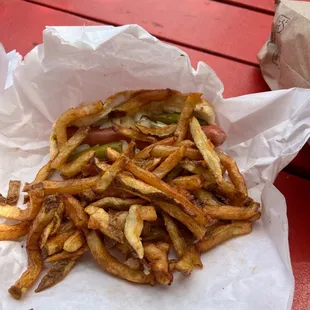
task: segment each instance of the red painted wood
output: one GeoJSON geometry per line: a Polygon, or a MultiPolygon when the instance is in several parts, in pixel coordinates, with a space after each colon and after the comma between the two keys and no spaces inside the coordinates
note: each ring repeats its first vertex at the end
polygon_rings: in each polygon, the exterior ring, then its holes
{"type": "MultiPolygon", "coordinates": [[[[35,44],[42,42],[42,31],[46,25],[73,25],[94,24],[88,20],[30,3],[16,0],[11,0],[2,5],[2,9],[0,9],[0,38],[7,51],[14,49],[24,55],[32,49],[35,44]],[[19,29],[21,25],[26,29],[21,36],[19,29]],[[37,16],[42,16],[42,18],[37,18],[37,16]]],[[[190,57],[193,65],[196,68],[198,61],[203,61],[210,65],[216,72],[225,85],[225,97],[230,97],[269,90],[261,75],[259,68],[226,59],[191,49],[178,46],[184,50],[190,57]]]]}
{"type": "Polygon", "coordinates": [[[224,2],[229,3],[236,6],[244,6],[254,10],[257,9],[262,10],[271,13],[275,12],[274,11],[274,1],[272,0],[217,0],[220,2],[224,2]]]}
{"type": "Polygon", "coordinates": [[[194,1],[184,0],[173,1],[159,0],[91,0],[87,1],[81,0],[68,1],[60,0],[34,0],[37,2],[79,14],[87,17],[94,18],[106,23],[110,23],[119,25],[135,23],[139,24],[156,36],[179,43],[210,51],[252,63],[257,64],[256,55],[269,36],[272,20],[272,16],[233,6],[217,2],[206,0],[198,0],[194,1]]]}
{"type": "Polygon", "coordinates": [[[306,178],[310,179],[310,145],[307,143],[298,154],[296,157],[289,165],[285,170],[290,173],[292,173],[297,174],[306,178]]]}
{"type": "Polygon", "coordinates": [[[310,309],[310,246],[309,239],[310,199],[310,195],[306,194],[310,191],[310,181],[282,172],[281,172],[275,182],[275,186],[284,194],[287,202],[287,211],[289,223],[289,239],[291,259],[295,278],[295,293],[293,310],[303,310],[310,309]]]}
{"type": "Polygon", "coordinates": [[[18,0],[0,0],[0,41],[4,46],[7,52],[15,49],[24,56],[27,53],[36,45],[42,42],[42,32],[47,24],[48,26],[79,25],[93,25],[97,23],[68,14],[53,10],[37,5],[18,0]]]}

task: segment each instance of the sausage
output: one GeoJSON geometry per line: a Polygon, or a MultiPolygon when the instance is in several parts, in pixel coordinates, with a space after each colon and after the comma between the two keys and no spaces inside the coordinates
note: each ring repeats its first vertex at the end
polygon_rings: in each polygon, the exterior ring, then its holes
{"type": "MultiPolygon", "coordinates": [[[[128,142],[131,140],[125,137],[120,133],[115,131],[111,128],[99,129],[101,128],[91,128],[91,129],[84,141],[85,144],[89,144],[90,146],[99,145],[105,144],[117,141],[124,140],[128,142]]],[[[226,135],[224,131],[219,127],[215,125],[203,125],[202,128],[207,137],[211,140],[212,143],[216,146],[223,144],[226,139],[226,135]]],[[[75,127],[70,127],[66,129],[69,138],[76,132],[77,128],[75,127]]],[[[136,141],[138,148],[142,149],[149,144],[141,141],[136,141]]]]}
{"type": "Polygon", "coordinates": [[[204,125],[206,126],[202,126],[202,128],[207,137],[208,137],[215,146],[218,146],[224,143],[227,137],[225,132],[219,127],[215,125],[204,125]]]}

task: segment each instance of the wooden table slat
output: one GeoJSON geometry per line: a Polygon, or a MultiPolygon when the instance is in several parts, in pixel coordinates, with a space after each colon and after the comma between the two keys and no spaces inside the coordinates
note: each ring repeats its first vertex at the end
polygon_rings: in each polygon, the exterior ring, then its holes
{"type": "Polygon", "coordinates": [[[256,55],[269,36],[272,20],[272,16],[222,3],[205,0],[190,1],[186,0],[171,1],[161,0],[90,0],[86,2],[83,0],[65,1],[61,0],[34,0],[37,2],[99,20],[106,23],[110,23],[119,25],[136,23],[142,26],[149,32],[166,40],[170,40],[176,43],[183,44],[223,55],[246,62],[257,64],[256,55]]]}

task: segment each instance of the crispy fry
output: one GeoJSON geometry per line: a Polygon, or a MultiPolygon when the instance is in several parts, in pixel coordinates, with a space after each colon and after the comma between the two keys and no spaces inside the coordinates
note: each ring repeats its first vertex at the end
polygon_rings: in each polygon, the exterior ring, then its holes
{"type": "Polygon", "coordinates": [[[139,206],[137,205],[132,205],[129,210],[129,212],[127,216],[124,229],[124,233],[126,238],[129,243],[137,253],[139,258],[142,259],[144,256],[144,251],[140,236],[142,232],[143,226],[143,220],[140,213],[138,212],[139,206]]]}
{"type": "Polygon", "coordinates": [[[24,211],[23,210],[23,215],[24,219],[28,219],[31,220],[35,219],[41,208],[44,200],[44,191],[43,186],[40,182],[39,184],[34,185],[32,189],[28,192],[30,203],[28,208],[24,211]]]}
{"type": "Polygon", "coordinates": [[[88,134],[90,127],[82,127],[67,141],[61,146],[58,153],[54,159],[51,163],[51,168],[54,169],[60,168],[66,161],[74,150],[81,144],[88,134]]]}
{"type": "Polygon", "coordinates": [[[152,151],[154,147],[161,145],[162,146],[169,145],[167,146],[174,144],[176,140],[176,137],[170,137],[156,142],[146,147],[135,155],[135,159],[146,159],[150,157],[151,155],[151,151],[152,151]]]}
{"type": "Polygon", "coordinates": [[[155,137],[144,134],[141,132],[137,130],[132,128],[128,128],[122,127],[116,124],[114,125],[113,126],[113,130],[117,132],[119,132],[124,136],[131,139],[141,141],[150,142],[148,143],[153,143],[157,142],[157,139],[155,137]]]}
{"type": "Polygon", "coordinates": [[[82,255],[89,249],[86,243],[83,246],[76,251],[71,253],[64,251],[62,251],[53,255],[47,257],[44,261],[44,262],[48,263],[58,261],[65,259],[77,260],[75,259],[77,259],[82,255]]]}
{"type": "MultiPolygon", "coordinates": [[[[87,189],[94,187],[99,179],[100,179],[100,176],[92,176],[94,177],[90,177],[81,179],[71,179],[64,181],[51,181],[47,180],[42,182],[43,187],[45,195],[49,195],[58,193],[77,194],[87,189]]],[[[34,187],[32,186],[31,186],[27,189],[31,189],[34,187]]]]}
{"type": "Polygon", "coordinates": [[[62,164],[59,169],[64,177],[70,178],[76,175],[81,172],[83,167],[88,163],[91,158],[93,158],[95,154],[95,150],[89,149],[91,150],[89,150],[82,154],[72,161],[71,162],[62,164]]]}
{"type": "Polygon", "coordinates": [[[177,126],[175,125],[169,125],[162,127],[152,128],[137,124],[137,125],[134,126],[142,133],[146,135],[150,135],[160,137],[165,137],[169,136],[173,134],[177,126]]]}
{"type": "Polygon", "coordinates": [[[215,182],[214,178],[211,172],[203,167],[202,164],[205,162],[199,162],[199,163],[191,161],[187,159],[180,162],[180,166],[186,170],[194,174],[202,175],[206,182],[215,182]]]}
{"type": "Polygon", "coordinates": [[[78,194],[78,195],[80,199],[85,201],[89,203],[93,201],[98,199],[97,195],[95,193],[92,189],[88,189],[78,194]]]}
{"type": "Polygon", "coordinates": [[[44,248],[43,247],[47,241],[50,236],[54,236],[58,231],[60,227],[61,223],[64,213],[65,209],[64,205],[62,201],[60,201],[60,203],[56,211],[52,220],[45,228],[42,233],[40,243],[40,248],[44,248]]]}
{"type": "Polygon", "coordinates": [[[76,232],[65,241],[63,248],[66,252],[75,252],[80,248],[82,247],[85,242],[84,236],[82,232],[77,230],[76,232]]]}
{"type": "Polygon", "coordinates": [[[201,240],[196,243],[196,247],[197,249],[200,253],[205,252],[219,244],[233,237],[250,233],[252,230],[252,222],[247,222],[237,221],[231,224],[220,226],[215,229],[208,234],[201,240]]]}
{"type": "Polygon", "coordinates": [[[0,192],[0,205],[5,204],[6,203],[6,199],[0,192]]]}
{"type": "MultiPolygon", "coordinates": [[[[135,165],[131,161],[126,165],[126,169],[132,173],[136,177],[166,194],[166,195],[171,197],[177,204],[181,206],[184,211],[190,215],[195,216],[198,222],[205,224],[208,222],[206,218],[202,214],[201,210],[193,204],[184,196],[172,187],[166,183],[162,181],[151,172],[147,171],[135,165]]],[[[118,152],[111,150],[115,157],[120,156],[118,152]]]]}
{"type": "Polygon", "coordinates": [[[0,208],[0,216],[5,218],[10,219],[22,220],[24,216],[23,214],[24,214],[23,210],[15,206],[7,205],[1,205],[0,208]]]}
{"type": "Polygon", "coordinates": [[[63,248],[65,241],[74,234],[76,230],[74,229],[69,229],[71,230],[63,231],[64,232],[59,231],[59,233],[53,237],[48,240],[45,244],[43,248],[48,256],[49,256],[61,251],[63,248]]]}
{"type": "Polygon", "coordinates": [[[152,206],[139,206],[138,209],[139,214],[143,221],[155,221],[157,220],[157,216],[155,208],[152,206]]]}
{"type": "Polygon", "coordinates": [[[120,278],[126,279],[131,282],[143,284],[149,284],[154,285],[154,274],[152,273],[145,275],[143,271],[133,269],[124,264],[121,263],[115,258],[110,254],[108,252],[105,247],[103,243],[100,239],[96,231],[91,231],[87,236],[87,242],[93,257],[101,268],[110,273],[120,278]]]}
{"type": "Polygon", "coordinates": [[[61,116],[56,120],[55,125],[55,134],[57,143],[59,150],[67,141],[67,132],[66,130],[67,126],[71,124],[72,122],[87,116],[94,115],[100,113],[103,109],[103,105],[101,101],[96,101],[90,104],[82,104],[75,108],[68,109],[68,110],[61,114],[61,116]]]}
{"type": "Polygon", "coordinates": [[[175,251],[178,258],[182,257],[184,253],[186,245],[185,241],[180,232],[177,226],[174,222],[172,218],[166,213],[162,212],[166,228],[170,237],[175,251]]]}
{"type": "Polygon", "coordinates": [[[53,170],[51,167],[51,160],[41,168],[37,174],[34,181],[30,184],[37,184],[48,179],[53,170]]]}
{"type": "Polygon", "coordinates": [[[172,169],[176,167],[183,157],[185,153],[187,147],[183,146],[170,154],[152,173],[160,179],[163,179],[172,169]]]}
{"type": "Polygon", "coordinates": [[[211,206],[215,206],[222,205],[222,203],[216,199],[216,197],[210,192],[203,189],[196,189],[198,190],[194,191],[194,195],[205,204],[211,206]]]}
{"type": "Polygon", "coordinates": [[[89,205],[92,206],[103,208],[111,208],[115,210],[121,211],[125,211],[129,210],[129,207],[134,204],[141,204],[145,202],[146,201],[140,198],[130,199],[125,199],[113,197],[105,197],[101,199],[94,202],[89,205]]]}
{"type": "Polygon", "coordinates": [[[144,243],[145,256],[149,264],[152,271],[154,272],[156,281],[161,284],[168,285],[172,284],[173,278],[173,274],[169,271],[168,254],[171,246],[167,243],[144,243]]]}
{"type": "Polygon", "coordinates": [[[223,179],[222,174],[220,163],[220,160],[217,154],[210,145],[210,143],[208,139],[202,129],[198,121],[195,117],[192,117],[190,123],[190,128],[191,134],[196,145],[198,149],[202,155],[209,169],[212,173],[217,183],[221,183],[223,179]]]}
{"type": "MultiPolygon", "coordinates": [[[[103,175],[98,183],[97,182],[96,188],[96,192],[104,192],[111,184],[116,175],[122,171],[130,159],[133,157],[134,153],[135,143],[131,142],[128,146],[124,153],[121,155],[119,157],[110,167],[103,175]]],[[[107,151],[107,155],[109,158],[109,153],[112,151],[118,153],[116,154],[120,154],[118,152],[108,147],[107,151]]]]}
{"type": "Polygon", "coordinates": [[[153,171],[160,162],[161,160],[161,158],[151,158],[147,159],[137,159],[133,160],[134,164],[144,169],[149,171],[153,171]]]}
{"type": "Polygon", "coordinates": [[[43,206],[34,220],[29,230],[26,247],[30,250],[35,250],[39,249],[39,241],[42,233],[44,229],[49,223],[52,219],[60,203],[60,200],[58,196],[48,196],[44,198],[43,206]]]}
{"type": "Polygon", "coordinates": [[[240,207],[221,205],[223,206],[204,206],[203,209],[206,213],[212,217],[225,220],[243,220],[248,219],[256,215],[257,214],[258,206],[255,204],[253,204],[248,207],[240,207]]]}
{"type": "Polygon", "coordinates": [[[6,200],[6,204],[14,206],[17,204],[19,198],[20,188],[21,182],[16,180],[11,180],[9,183],[9,187],[7,196],[6,200]]]}
{"type": "Polygon", "coordinates": [[[193,268],[198,267],[202,269],[203,265],[201,261],[200,254],[195,247],[195,245],[189,245],[186,249],[184,254],[180,260],[174,265],[175,269],[182,273],[184,275],[190,275],[193,269],[193,268]]]}
{"type": "Polygon", "coordinates": [[[201,188],[203,185],[203,177],[199,175],[192,175],[190,176],[181,176],[174,179],[170,182],[169,183],[169,184],[177,186],[181,188],[183,188],[189,191],[194,191],[201,188]]]}
{"type": "Polygon", "coordinates": [[[193,93],[189,94],[184,104],[175,132],[175,134],[178,138],[177,137],[177,142],[184,140],[185,136],[186,136],[189,124],[189,121],[192,114],[197,103],[198,103],[202,100],[200,98],[202,94],[200,93],[193,93]]]}
{"type": "Polygon", "coordinates": [[[28,233],[30,224],[28,221],[25,221],[18,224],[12,225],[0,224],[0,240],[15,240],[25,236],[28,233]]]}
{"type": "Polygon", "coordinates": [[[13,297],[18,300],[22,298],[22,297],[26,292],[35,282],[43,269],[43,262],[42,262],[40,250],[31,250],[27,249],[28,259],[28,266],[26,271],[24,272],[16,283],[10,287],[8,291],[11,295],[13,297]]]}
{"type": "Polygon", "coordinates": [[[75,264],[77,260],[66,259],[62,259],[64,260],[57,261],[53,264],[46,274],[42,279],[37,288],[35,291],[37,293],[55,285],[65,278],[66,276],[71,270],[75,264]]]}
{"type": "Polygon", "coordinates": [[[234,159],[223,153],[218,151],[217,153],[220,159],[221,164],[222,164],[227,171],[230,179],[235,187],[237,191],[238,191],[244,194],[244,195],[248,195],[248,194],[245,182],[243,177],[239,170],[239,169],[234,159]]]}
{"type": "Polygon", "coordinates": [[[106,235],[112,239],[122,243],[124,238],[124,231],[123,233],[125,222],[128,212],[124,211],[119,212],[114,216],[108,213],[104,210],[98,207],[92,206],[94,205],[90,205],[84,209],[90,216],[88,223],[88,229],[98,229],[106,235]]]}
{"type": "Polygon", "coordinates": [[[172,95],[176,92],[170,89],[157,89],[153,90],[143,90],[137,91],[131,99],[113,109],[115,110],[125,112],[129,115],[133,115],[134,114],[145,105],[153,101],[161,101],[166,99],[172,96],[172,95]]]}
{"type": "MultiPolygon", "coordinates": [[[[178,148],[177,146],[163,145],[157,145],[153,147],[150,153],[151,153],[151,156],[156,157],[167,157],[173,152],[177,150],[178,148]]],[[[192,160],[198,160],[202,159],[202,156],[198,150],[193,148],[187,147],[186,151],[185,152],[184,157],[186,157],[192,160]]]]}
{"type": "Polygon", "coordinates": [[[68,194],[62,194],[61,198],[65,206],[65,209],[67,214],[70,218],[76,227],[80,229],[83,228],[87,228],[88,218],[87,214],[86,213],[78,200],[72,196],[68,194]]]}
{"type": "Polygon", "coordinates": [[[195,143],[193,141],[189,140],[181,140],[183,141],[178,141],[173,145],[176,146],[180,147],[182,146],[186,146],[188,148],[195,148],[195,143]]]}
{"type": "Polygon", "coordinates": [[[203,225],[199,225],[196,220],[192,217],[183,212],[180,208],[172,204],[170,204],[162,202],[155,202],[155,204],[172,217],[176,219],[185,225],[196,237],[200,239],[204,236],[206,229],[203,225]]]}

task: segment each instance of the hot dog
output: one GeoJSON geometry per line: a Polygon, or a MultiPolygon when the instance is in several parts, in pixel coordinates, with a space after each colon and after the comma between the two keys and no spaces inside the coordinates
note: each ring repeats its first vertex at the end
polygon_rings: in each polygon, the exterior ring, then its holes
{"type": "MultiPolygon", "coordinates": [[[[112,128],[106,128],[102,129],[93,127],[90,131],[84,141],[85,144],[89,144],[90,146],[106,144],[122,140],[128,141],[131,140],[124,136],[119,132],[114,131],[112,128]]],[[[202,128],[206,135],[211,141],[215,146],[219,146],[224,142],[226,138],[226,134],[221,128],[216,125],[203,125],[202,128]]],[[[67,127],[68,137],[70,137],[77,131],[77,127],[67,127]]],[[[143,148],[148,144],[141,141],[137,142],[141,148],[143,148]]]]}

